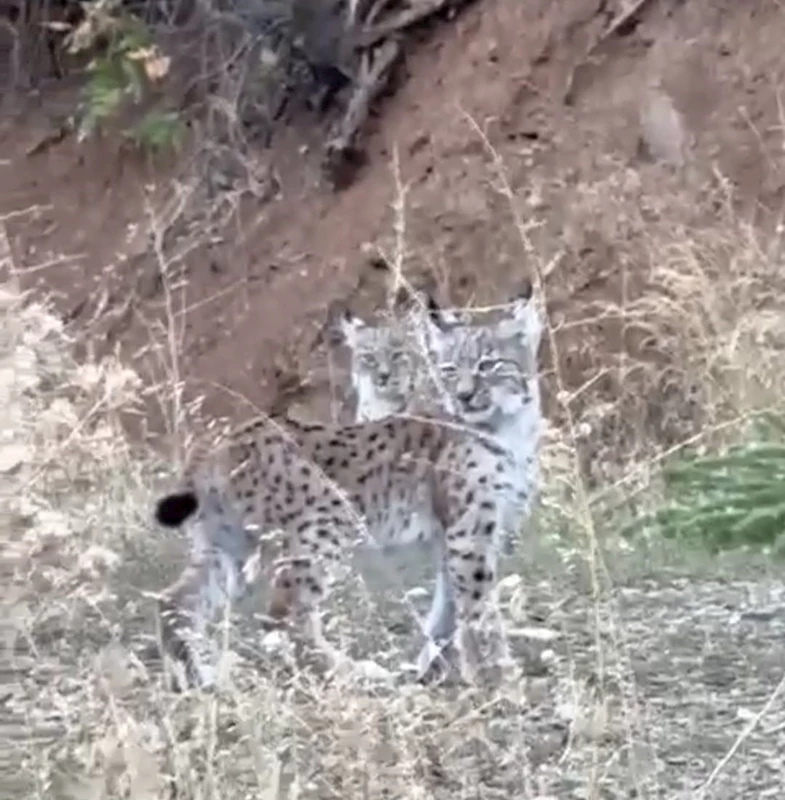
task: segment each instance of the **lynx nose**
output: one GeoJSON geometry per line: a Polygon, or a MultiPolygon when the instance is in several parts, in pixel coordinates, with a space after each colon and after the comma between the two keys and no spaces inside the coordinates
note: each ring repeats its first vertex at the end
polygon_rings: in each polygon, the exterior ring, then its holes
{"type": "Polygon", "coordinates": [[[469,377],[463,377],[457,384],[455,392],[457,400],[464,405],[468,405],[474,396],[475,390],[474,383],[469,377]]]}
{"type": "Polygon", "coordinates": [[[390,372],[386,370],[377,372],[377,381],[378,385],[382,386],[382,387],[387,385],[389,381],[390,377],[390,372]]]}

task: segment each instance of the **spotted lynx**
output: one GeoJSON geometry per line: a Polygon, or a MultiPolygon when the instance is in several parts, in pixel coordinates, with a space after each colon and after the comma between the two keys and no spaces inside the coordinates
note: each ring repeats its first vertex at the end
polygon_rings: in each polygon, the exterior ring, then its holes
{"type": "MultiPolygon", "coordinates": [[[[346,313],[336,322],[343,342],[350,349],[352,378],[357,397],[357,418],[373,419],[391,414],[442,413],[453,411],[463,423],[485,431],[510,453],[513,479],[520,493],[528,498],[520,517],[525,517],[536,482],[535,473],[541,414],[536,357],[543,327],[528,284],[500,319],[482,325],[472,324],[468,313],[444,312],[429,298],[430,317],[409,315],[393,323],[370,325],[346,313]],[[427,350],[429,364],[420,356],[423,349],[427,350]]],[[[424,627],[429,640],[418,659],[418,675],[426,675],[438,654],[430,649],[429,642],[448,643],[454,633],[455,611],[443,556],[437,549],[437,577],[433,600],[424,627]]],[[[424,539],[428,520],[412,517],[412,532],[406,539],[424,539]]],[[[505,550],[509,551],[514,528],[504,538],[505,550]]]]}
{"type": "MultiPolygon", "coordinates": [[[[430,401],[439,378],[429,372],[426,360],[429,356],[429,325],[426,315],[425,298],[413,298],[421,302],[420,307],[380,324],[369,325],[346,310],[332,321],[333,344],[346,344],[350,354],[350,377],[354,395],[354,417],[356,422],[371,421],[406,413],[443,413],[442,404],[430,401]]],[[[431,534],[431,515],[414,510],[407,520],[407,529],[400,532],[396,545],[431,540],[437,547],[436,582],[431,608],[423,625],[426,642],[417,659],[417,677],[421,680],[433,672],[446,644],[450,642],[455,631],[455,607],[449,588],[449,580],[440,544],[431,534]]]]}
{"type": "Polygon", "coordinates": [[[451,401],[450,408],[457,417],[475,429],[484,431],[509,453],[516,467],[516,485],[530,500],[534,497],[536,462],[542,425],[542,413],[537,358],[543,330],[543,321],[531,288],[528,284],[509,307],[509,313],[490,323],[477,325],[468,323],[465,314],[444,314],[432,303],[430,345],[446,395],[451,401]]]}
{"type": "MultiPolygon", "coordinates": [[[[497,579],[498,537],[517,517],[528,498],[516,488],[514,460],[491,437],[456,424],[456,420],[390,418],[348,426],[280,424],[270,419],[256,420],[194,455],[185,469],[180,488],[159,500],[154,513],[159,523],[170,528],[186,525],[192,542],[191,564],[160,600],[161,635],[165,653],[181,663],[185,682],[205,686],[214,682],[214,655],[208,633],[209,622],[245,590],[244,566],[258,549],[260,532],[281,531],[275,548],[281,556],[267,566],[271,575],[269,615],[292,618],[303,639],[332,659],[337,655],[321,634],[319,610],[333,584],[342,577],[352,547],[363,538],[394,544],[408,528],[412,514],[428,520],[427,534],[437,539],[444,558],[448,588],[455,606],[455,640],[462,677],[471,682],[484,662],[478,638],[485,616],[486,604],[497,579]]],[[[495,652],[496,660],[507,654],[495,652]]]]}

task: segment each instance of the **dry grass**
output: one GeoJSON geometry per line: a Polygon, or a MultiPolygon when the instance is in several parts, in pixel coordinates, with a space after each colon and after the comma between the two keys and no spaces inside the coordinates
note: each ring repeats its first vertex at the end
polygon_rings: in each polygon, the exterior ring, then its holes
{"type": "MultiPolygon", "coordinates": [[[[376,659],[364,678],[337,676],[327,680],[294,671],[246,615],[229,633],[224,673],[217,693],[176,695],[168,691],[153,651],[152,592],[176,574],[183,544],[163,536],[148,520],[149,502],[161,468],[150,453],[134,453],[122,437],[117,416],[135,409],[142,390],[135,375],[118,363],[75,364],[61,326],[45,307],[5,286],[0,295],[0,389],[5,416],[0,443],[4,574],[3,606],[2,783],[4,796],[48,798],[541,798],[774,798],[782,793],[785,744],[785,594],[780,580],[739,580],[731,569],[719,580],[677,577],[649,559],[652,550],[598,536],[612,520],[603,497],[647,496],[663,449],[703,436],[708,443],[738,434],[741,421],[782,397],[783,322],[773,302],[781,294],[780,243],[776,235],[764,243],[723,204],[719,223],[695,226],[695,200],[675,189],[651,193],[640,175],[618,170],[606,183],[577,191],[570,212],[601,230],[637,285],[616,304],[585,309],[587,320],[551,329],[552,352],[586,339],[598,316],[624,327],[623,346],[609,356],[590,340],[590,364],[603,379],[571,395],[557,369],[554,384],[564,405],[563,425],[550,431],[543,452],[543,495],[535,524],[507,581],[505,608],[523,676],[496,688],[415,687],[400,662],[413,654],[420,591],[403,596],[397,576],[381,586],[368,575],[391,571],[371,559],[339,599],[328,630],[355,654],[376,659]],[[578,456],[590,446],[599,457],[593,488],[582,481],[578,456]],[[620,564],[631,565],[635,586],[618,588],[620,564]]],[[[553,263],[552,254],[529,240],[521,213],[515,217],[524,242],[543,264],[553,263]]]]}
{"type": "Polygon", "coordinates": [[[595,307],[606,320],[617,320],[614,360],[606,364],[607,378],[617,402],[589,421],[590,426],[606,429],[609,444],[636,463],[656,453],[664,445],[676,446],[700,434],[707,445],[734,438],[738,430],[722,437],[722,431],[755,413],[781,404],[785,324],[776,309],[784,281],[780,267],[783,254],[781,231],[766,237],[736,214],[730,190],[720,179],[706,185],[701,196],[686,180],[626,169],[616,171],[600,185],[579,187],[572,210],[578,219],[592,223],[611,246],[619,270],[616,302],[595,307]]]}

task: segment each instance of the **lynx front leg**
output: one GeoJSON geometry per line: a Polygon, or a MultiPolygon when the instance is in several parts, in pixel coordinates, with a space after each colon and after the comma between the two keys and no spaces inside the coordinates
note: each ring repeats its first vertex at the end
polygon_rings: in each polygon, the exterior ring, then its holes
{"type": "Polygon", "coordinates": [[[485,513],[475,516],[468,512],[461,521],[447,531],[447,566],[455,604],[456,624],[455,644],[458,651],[461,678],[470,683],[476,682],[480,668],[485,666],[481,645],[484,629],[488,627],[494,646],[494,659],[497,663],[508,661],[507,641],[503,621],[495,602],[495,587],[497,579],[498,550],[500,542],[500,531],[492,500],[481,505],[485,513]]]}
{"type": "Polygon", "coordinates": [[[456,628],[456,608],[446,562],[440,551],[437,563],[436,583],[431,606],[424,627],[426,642],[418,656],[417,663],[417,681],[430,682],[450,666],[453,647],[453,639],[456,628]]]}

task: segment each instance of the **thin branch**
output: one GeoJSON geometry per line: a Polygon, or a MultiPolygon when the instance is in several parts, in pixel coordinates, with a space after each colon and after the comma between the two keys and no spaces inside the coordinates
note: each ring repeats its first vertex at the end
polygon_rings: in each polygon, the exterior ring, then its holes
{"type": "Polygon", "coordinates": [[[354,151],[357,137],[369,114],[371,104],[387,86],[392,69],[401,54],[401,46],[396,40],[388,40],[379,49],[375,56],[373,67],[362,75],[336,133],[328,142],[325,149],[325,166],[329,174],[335,179],[337,172],[348,156],[354,151]]]}

